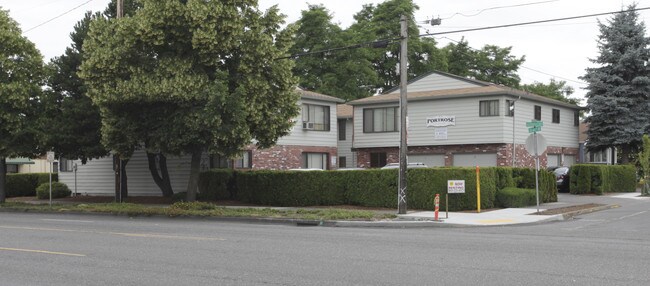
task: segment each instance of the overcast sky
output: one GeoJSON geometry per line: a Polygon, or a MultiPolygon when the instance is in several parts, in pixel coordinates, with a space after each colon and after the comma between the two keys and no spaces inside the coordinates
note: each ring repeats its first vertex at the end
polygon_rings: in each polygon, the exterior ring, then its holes
{"type": "MultiPolygon", "coordinates": [[[[526,55],[526,61],[519,71],[523,83],[531,83],[535,81],[546,82],[553,77],[559,80],[564,80],[576,89],[574,97],[581,98],[584,94],[584,83],[577,78],[584,74],[584,69],[594,65],[587,59],[597,57],[596,39],[599,32],[596,19],[604,21],[612,16],[602,16],[572,20],[517,27],[461,33],[454,33],[436,37],[440,47],[446,45],[451,40],[458,41],[464,36],[470,46],[477,49],[486,44],[494,44],[502,47],[513,46],[512,54],[519,56],[526,55]]],[[[481,27],[617,11],[633,2],[629,0],[459,0],[451,1],[415,0],[420,9],[416,14],[417,22],[433,18],[442,18],[442,25],[433,27],[422,24],[422,33],[429,32],[433,33],[481,27]],[[511,7],[503,6],[522,5],[511,7]]],[[[69,35],[75,23],[82,18],[86,10],[103,11],[110,0],[0,0],[0,8],[10,11],[10,16],[18,22],[27,37],[34,42],[46,60],[62,54],[70,42],[69,35]],[[35,27],[58,16],[59,17],[39,27],[35,27]]],[[[336,22],[345,28],[353,22],[352,16],[360,10],[363,4],[384,2],[369,0],[316,0],[312,1],[280,0],[259,0],[262,10],[277,4],[289,23],[299,19],[301,11],[307,8],[308,4],[324,4],[331,12],[336,22]]],[[[637,0],[638,8],[650,7],[650,0],[637,0]]],[[[650,14],[649,10],[640,12],[641,19],[646,21],[650,14]]]]}

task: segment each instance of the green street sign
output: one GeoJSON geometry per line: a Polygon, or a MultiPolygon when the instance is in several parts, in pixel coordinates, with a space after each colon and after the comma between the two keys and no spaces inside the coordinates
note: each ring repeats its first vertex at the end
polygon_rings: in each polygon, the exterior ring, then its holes
{"type": "Polygon", "coordinates": [[[531,133],[540,132],[541,130],[541,126],[537,126],[537,127],[528,128],[529,133],[531,133]]]}
{"type": "Polygon", "coordinates": [[[526,122],[526,127],[541,127],[543,126],[543,122],[542,121],[538,121],[532,120],[534,121],[526,122]]]}

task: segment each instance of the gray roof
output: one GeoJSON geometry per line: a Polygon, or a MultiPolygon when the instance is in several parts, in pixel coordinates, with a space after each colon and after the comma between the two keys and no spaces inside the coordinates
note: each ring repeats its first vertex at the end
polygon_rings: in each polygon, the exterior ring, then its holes
{"type": "Polygon", "coordinates": [[[301,96],[301,98],[311,99],[316,100],[339,103],[343,103],[346,102],[342,99],[335,97],[314,92],[305,90],[300,88],[296,88],[296,90],[301,96]]]}

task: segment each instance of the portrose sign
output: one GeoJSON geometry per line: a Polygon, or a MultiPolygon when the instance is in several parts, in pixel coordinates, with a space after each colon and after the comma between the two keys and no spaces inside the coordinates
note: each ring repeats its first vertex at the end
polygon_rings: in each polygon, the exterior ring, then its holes
{"type": "Polygon", "coordinates": [[[447,192],[448,194],[459,193],[465,193],[465,180],[448,180],[448,185],[447,183],[448,188],[447,192]]]}

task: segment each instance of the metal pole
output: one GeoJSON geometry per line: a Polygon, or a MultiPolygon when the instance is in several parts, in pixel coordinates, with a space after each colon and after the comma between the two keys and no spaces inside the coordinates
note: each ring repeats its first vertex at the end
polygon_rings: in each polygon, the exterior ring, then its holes
{"type": "Polygon", "coordinates": [[[74,195],[76,198],[77,194],[77,163],[74,163],[73,167],[74,173],[74,182],[75,180],[74,195]]]}
{"type": "Polygon", "coordinates": [[[49,203],[50,209],[52,206],[52,177],[53,161],[50,162],[49,175],[49,203]]]}
{"type": "Polygon", "coordinates": [[[535,131],[534,134],[533,132],[534,140],[535,156],[536,162],[535,177],[536,197],[537,212],[539,215],[539,180],[538,176],[539,168],[539,159],[538,148],[537,135],[535,131]]]}
{"type": "Polygon", "coordinates": [[[398,194],[398,214],[406,214],[407,210],[407,180],[406,176],[407,170],[407,128],[406,124],[407,110],[407,64],[408,60],[407,51],[407,33],[408,23],[406,15],[401,15],[400,20],[401,28],[400,37],[401,35],[400,59],[400,131],[400,139],[399,158],[400,162],[398,194]]]}

